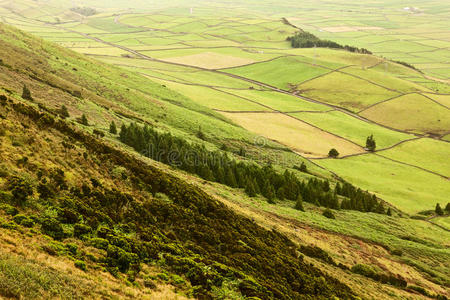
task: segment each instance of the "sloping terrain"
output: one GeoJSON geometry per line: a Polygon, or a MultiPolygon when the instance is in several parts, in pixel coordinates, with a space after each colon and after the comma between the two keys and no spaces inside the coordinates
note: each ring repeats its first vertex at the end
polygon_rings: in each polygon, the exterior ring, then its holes
{"type": "MultiPolygon", "coordinates": [[[[47,56],[38,56],[27,50],[40,42],[10,29],[2,27],[1,49],[9,49],[2,53],[2,77],[1,130],[1,145],[2,167],[1,180],[3,217],[1,231],[13,231],[32,236],[39,241],[45,240],[43,233],[49,237],[41,252],[60,257],[61,265],[73,260],[75,266],[89,274],[86,284],[62,271],[53,275],[47,271],[49,262],[41,264],[38,256],[32,257],[37,248],[15,254],[2,253],[2,262],[18,273],[37,274],[16,276],[11,272],[2,272],[2,276],[13,284],[1,286],[0,292],[6,297],[35,297],[41,288],[49,297],[65,292],[70,298],[95,297],[96,290],[90,290],[88,284],[99,285],[99,272],[107,271],[119,280],[119,285],[128,281],[135,282],[135,288],[126,297],[150,294],[153,281],[169,282],[188,295],[205,298],[227,292],[263,298],[327,298],[334,297],[349,298],[353,295],[349,288],[302,261],[297,245],[279,233],[263,229],[247,218],[238,215],[197,188],[143,160],[98,138],[88,133],[86,129],[63,119],[41,101],[35,102],[24,94],[25,100],[17,95],[16,87],[5,79],[14,77],[16,81],[31,87],[35,97],[44,100],[64,94],[69,101],[83,101],[70,93],[80,85],[72,84],[65,88],[62,77],[45,77],[41,65],[48,66],[50,52],[43,51],[47,56]],[[30,291],[18,287],[21,277],[32,282],[30,291]],[[62,279],[48,278],[49,284],[39,279],[39,272],[62,279]],[[30,264],[20,265],[18,256],[30,260],[30,264]],[[38,64],[26,66],[28,59],[39,59],[38,64]],[[87,289],[76,290],[77,283],[87,289]],[[6,53],[15,53],[13,61],[6,53]]],[[[104,294],[112,296],[117,292],[112,283],[105,288],[104,294]]],[[[10,243],[23,243],[19,234],[13,234],[10,243]]],[[[52,55],[59,55],[62,50],[43,43],[54,51],[52,55]]],[[[78,65],[88,62],[80,59],[78,65]]]]}
{"type": "Polygon", "coordinates": [[[5,26],[0,26],[0,95],[7,96],[2,111],[4,129],[1,152],[4,163],[0,184],[2,191],[2,241],[5,251],[3,270],[16,269],[9,273],[1,270],[3,295],[37,297],[36,290],[46,295],[66,294],[70,297],[167,298],[185,297],[242,299],[252,295],[261,298],[332,298],[332,288],[341,299],[356,294],[364,299],[419,298],[448,296],[449,272],[448,178],[445,160],[448,148],[446,85],[425,78],[419,71],[375,56],[325,49],[291,49],[284,39],[298,30],[278,20],[243,14],[227,18],[208,6],[189,16],[189,8],[166,9],[152,14],[116,13],[125,2],[108,11],[86,17],[53,8],[54,2],[0,1],[2,20],[91,57],[80,55],[5,26]],[[232,167],[179,166],[177,153],[190,154],[201,153],[230,162],[232,167]],[[23,203],[17,203],[14,186],[31,187],[32,192],[23,203]],[[363,148],[369,135],[374,134],[377,145],[374,153],[363,148]],[[408,102],[407,118],[398,119],[396,111],[408,102]],[[339,159],[327,158],[330,148],[338,149],[339,159]],[[32,289],[22,290],[20,281],[32,281],[32,289]],[[34,241],[37,245],[28,252],[22,244],[34,241]],[[107,278],[105,288],[97,288],[102,277],[107,278]],[[16,262],[26,258],[27,265],[22,269],[16,262]],[[56,218],[62,229],[55,222],[48,228],[47,220],[56,218]],[[439,202],[444,215],[433,212],[439,202]],[[163,150],[177,149],[172,157],[163,150]],[[50,271],[53,265],[60,266],[55,273],[50,271]],[[420,112],[421,107],[429,107],[426,114],[420,112]]]}

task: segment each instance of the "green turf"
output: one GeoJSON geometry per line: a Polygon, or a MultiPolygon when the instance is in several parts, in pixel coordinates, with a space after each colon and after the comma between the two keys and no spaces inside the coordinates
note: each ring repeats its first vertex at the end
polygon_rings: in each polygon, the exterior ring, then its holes
{"type": "Polygon", "coordinates": [[[255,80],[286,90],[290,89],[291,84],[295,86],[305,81],[330,72],[329,70],[323,68],[301,63],[293,57],[282,57],[269,62],[262,63],[226,70],[226,72],[255,80]]]}
{"type": "Polygon", "coordinates": [[[390,147],[402,141],[413,138],[414,136],[391,130],[378,125],[360,120],[338,111],[329,112],[321,114],[315,113],[298,113],[292,114],[298,118],[325,130],[331,132],[348,139],[364,147],[366,146],[366,138],[373,134],[377,144],[377,148],[380,149],[390,147]]]}

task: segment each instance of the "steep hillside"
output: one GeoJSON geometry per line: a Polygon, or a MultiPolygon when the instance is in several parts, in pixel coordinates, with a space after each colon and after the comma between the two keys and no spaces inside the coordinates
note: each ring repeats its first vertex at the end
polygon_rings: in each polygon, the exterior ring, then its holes
{"type": "MultiPolygon", "coordinates": [[[[44,50],[47,44],[2,27],[1,49],[10,49],[2,53],[1,104],[1,187],[3,243],[18,246],[32,239],[37,241],[36,246],[21,251],[15,247],[3,247],[1,296],[33,298],[39,295],[55,296],[64,293],[69,297],[79,298],[86,296],[97,297],[99,293],[111,296],[120,293],[117,288],[128,282],[134,288],[126,296],[131,297],[150,293],[154,281],[170,283],[187,295],[205,298],[229,293],[264,298],[319,298],[328,299],[333,296],[350,299],[352,293],[349,288],[302,261],[298,246],[277,232],[265,230],[248,219],[239,216],[197,188],[163,171],[149,163],[88,133],[85,127],[73,123],[54,113],[56,103],[63,97],[69,101],[83,102],[76,91],[80,91],[80,85],[67,81],[48,70],[50,54],[44,50]],[[67,266],[71,260],[80,269],[88,273],[78,279],[59,268],[51,272],[52,262],[67,266]],[[108,277],[112,283],[99,291],[89,286],[99,286],[99,275],[106,271],[119,280],[108,277]],[[46,56],[29,55],[28,48],[38,47],[46,56]],[[31,97],[25,93],[20,97],[17,93],[25,83],[31,91],[31,97]],[[21,280],[31,281],[29,290],[20,287],[21,280]],[[57,257],[47,259],[42,252],[57,257]],[[23,265],[19,263],[22,258],[30,262],[23,265]]],[[[94,98],[97,104],[105,99],[82,90],[82,98],[94,98]]],[[[72,69],[90,62],[81,60],[72,69]]]]}

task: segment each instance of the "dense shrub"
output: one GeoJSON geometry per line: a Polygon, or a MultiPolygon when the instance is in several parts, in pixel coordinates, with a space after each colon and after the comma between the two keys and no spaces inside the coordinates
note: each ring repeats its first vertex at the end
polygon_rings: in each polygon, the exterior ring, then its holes
{"type": "Polygon", "coordinates": [[[41,231],[45,234],[57,240],[62,240],[65,236],[65,234],[62,225],[56,219],[50,218],[44,218],[41,222],[41,231]]]}
{"type": "Polygon", "coordinates": [[[74,231],[73,233],[75,237],[81,237],[84,235],[88,234],[92,232],[92,228],[89,226],[84,224],[78,223],[74,225],[74,231]]]}
{"type": "Polygon", "coordinates": [[[334,214],[330,209],[327,209],[323,211],[322,215],[326,217],[327,218],[331,219],[335,219],[335,215],[334,214]]]}
{"type": "Polygon", "coordinates": [[[74,263],[75,267],[76,267],[84,271],[87,271],[87,266],[85,262],[80,260],[76,260],[74,263]]]}

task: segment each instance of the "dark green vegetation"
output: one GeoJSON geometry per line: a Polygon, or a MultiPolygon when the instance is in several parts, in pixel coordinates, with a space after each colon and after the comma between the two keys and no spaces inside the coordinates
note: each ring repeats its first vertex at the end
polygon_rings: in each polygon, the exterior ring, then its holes
{"type": "MultiPolygon", "coordinates": [[[[89,264],[91,269],[95,265],[104,267],[116,277],[123,272],[132,283],[138,275],[142,264],[157,264],[170,272],[185,276],[192,286],[192,294],[198,297],[211,297],[213,288],[220,288],[225,281],[236,282],[239,290],[244,296],[254,296],[266,299],[301,298],[313,296],[317,299],[328,299],[333,296],[348,298],[352,294],[349,288],[305,263],[297,257],[296,250],[297,246],[275,231],[267,231],[245,218],[239,216],[198,189],[139,160],[77,129],[47,112],[19,102],[14,101],[2,107],[1,112],[14,125],[14,120],[22,119],[27,125],[21,129],[20,137],[38,131],[32,144],[42,143],[44,135],[53,132],[53,139],[69,138],[73,144],[74,161],[68,158],[65,163],[75,163],[97,169],[116,166],[121,166],[129,184],[127,192],[108,187],[106,175],[87,178],[74,185],[67,181],[65,172],[59,167],[50,168],[36,167],[36,161],[25,163],[20,176],[8,171],[1,175],[8,182],[1,187],[5,195],[11,194],[4,202],[10,205],[17,205],[23,217],[14,221],[24,226],[34,226],[23,221],[29,217],[34,220],[41,232],[60,242],[72,237],[103,250],[102,255],[89,264]],[[148,191],[147,198],[140,194],[141,190],[148,191]],[[13,199],[20,199],[16,204],[13,199]]],[[[82,270],[87,270],[86,256],[76,255],[75,266],[82,270]]],[[[76,249],[72,247],[70,251],[74,253],[76,249]]]]}
{"type": "MultiPolygon", "coordinates": [[[[282,174],[277,173],[270,164],[262,168],[255,164],[250,164],[236,161],[220,151],[212,152],[207,150],[204,145],[193,145],[181,138],[173,136],[169,133],[161,133],[148,126],[140,127],[133,123],[128,126],[122,125],[120,133],[120,140],[133,148],[142,155],[194,174],[198,175],[205,180],[218,182],[234,188],[244,188],[247,194],[251,197],[261,194],[271,202],[276,198],[281,201],[285,199],[295,201],[300,197],[305,201],[320,206],[336,209],[342,208],[370,212],[385,213],[382,202],[377,200],[376,196],[363,191],[346,182],[337,184],[335,190],[330,189],[330,182],[312,178],[305,182],[300,181],[295,175],[287,170],[282,174]],[[343,200],[339,202],[338,195],[345,196],[343,200]]],[[[330,151],[330,157],[335,152],[330,151]]]]}
{"type": "Polygon", "coordinates": [[[312,48],[317,47],[322,48],[343,49],[350,52],[366,54],[371,54],[373,53],[364,48],[359,48],[347,45],[343,46],[335,42],[328,40],[321,39],[314,35],[308,32],[301,31],[292,36],[287,38],[293,48],[312,48]]]}

